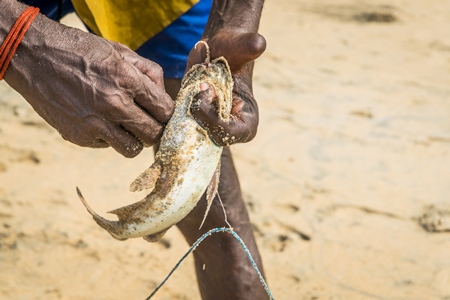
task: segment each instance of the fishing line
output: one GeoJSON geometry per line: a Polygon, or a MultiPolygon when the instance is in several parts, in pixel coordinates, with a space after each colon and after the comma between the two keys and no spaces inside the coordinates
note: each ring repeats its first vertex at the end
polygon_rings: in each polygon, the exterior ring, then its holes
{"type": "Polygon", "coordinates": [[[217,193],[218,198],[222,208],[224,215],[224,220],[230,229],[231,227],[232,229],[232,227],[228,221],[227,216],[227,215],[224,205],[222,201],[219,193],[217,193]]]}
{"type": "Polygon", "coordinates": [[[221,232],[227,232],[233,235],[237,239],[241,246],[244,250],[251,263],[257,274],[267,294],[271,300],[274,300],[274,298],[257,266],[248,249],[245,245],[243,241],[235,231],[231,228],[220,227],[222,228],[217,228],[210,230],[200,237],[190,248],[178,262],[175,266],[166,277],[156,288],[145,300],[151,299],[156,293],[166,282],[169,278],[179,266],[184,259],[207,237],[214,233],[221,232]]]}

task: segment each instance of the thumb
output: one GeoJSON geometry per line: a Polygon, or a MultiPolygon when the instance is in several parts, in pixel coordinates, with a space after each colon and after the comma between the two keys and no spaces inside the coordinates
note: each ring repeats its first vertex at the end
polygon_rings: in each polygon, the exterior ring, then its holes
{"type": "MultiPolygon", "coordinates": [[[[207,42],[211,51],[211,58],[216,58],[222,56],[227,60],[231,70],[234,73],[242,69],[244,65],[258,58],[266,49],[266,41],[264,37],[257,33],[238,33],[234,30],[225,30],[217,32],[212,38],[202,39],[207,42]]],[[[188,62],[188,68],[195,64],[202,63],[206,55],[206,46],[203,44],[199,44],[190,51],[188,62]]]]}
{"type": "Polygon", "coordinates": [[[258,58],[266,49],[266,41],[264,37],[257,33],[245,33],[237,34],[234,32],[225,32],[219,32],[210,43],[211,53],[211,57],[218,57],[223,56],[228,62],[232,72],[236,72],[243,68],[244,65],[258,58]]]}

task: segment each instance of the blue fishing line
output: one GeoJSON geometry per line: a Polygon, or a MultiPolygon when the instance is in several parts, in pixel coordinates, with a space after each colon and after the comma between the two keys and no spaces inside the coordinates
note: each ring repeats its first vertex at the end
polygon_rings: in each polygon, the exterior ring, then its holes
{"type": "Polygon", "coordinates": [[[165,283],[174,272],[179,266],[184,259],[207,237],[214,233],[221,232],[227,232],[233,235],[237,239],[241,246],[244,250],[251,263],[257,274],[267,294],[271,300],[274,300],[274,298],[266,283],[249,251],[242,240],[236,232],[235,232],[230,228],[221,227],[223,228],[216,228],[208,231],[195,242],[186,253],[179,261],[162,282],[156,288],[145,300],[151,299],[156,293],[165,283]]]}

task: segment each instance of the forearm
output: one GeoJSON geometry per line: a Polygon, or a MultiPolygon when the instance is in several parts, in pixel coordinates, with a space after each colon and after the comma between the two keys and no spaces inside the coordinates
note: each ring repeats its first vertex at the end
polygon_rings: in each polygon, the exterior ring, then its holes
{"type": "Polygon", "coordinates": [[[204,32],[204,37],[206,38],[212,36],[218,30],[225,28],[239,28],[248,33],[255,33],[258,31],[264,0],[215,0],[213,3],[209,19],[204,32]]]}

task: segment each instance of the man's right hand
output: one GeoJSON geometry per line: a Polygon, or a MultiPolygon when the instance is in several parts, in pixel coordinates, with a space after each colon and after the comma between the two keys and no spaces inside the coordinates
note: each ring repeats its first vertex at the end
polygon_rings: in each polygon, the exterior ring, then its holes
{"type": "MultiPolygon", "coordinates": [[[[159,65],[143,58],[124,46],[76,29],[70,28],[38,15],[22,41],[5,75],[5,80],[29,102],[41,117],[58,130],[64,139],[81,146],[98,148],[110,146],[126,157],[134,157],[146,146],[154,145],[162,133],[164,123],[168,121],[173,111],[174,103],[164,89],[162,69],[159,65]]],[[[7,27],[3,13],[20,14],[26,7],[14,1],[6,0],[6,12],[2,6],[0,26],[7,27]]],[[[9,27],[15,22],[13,18],[9,27]]]]}

